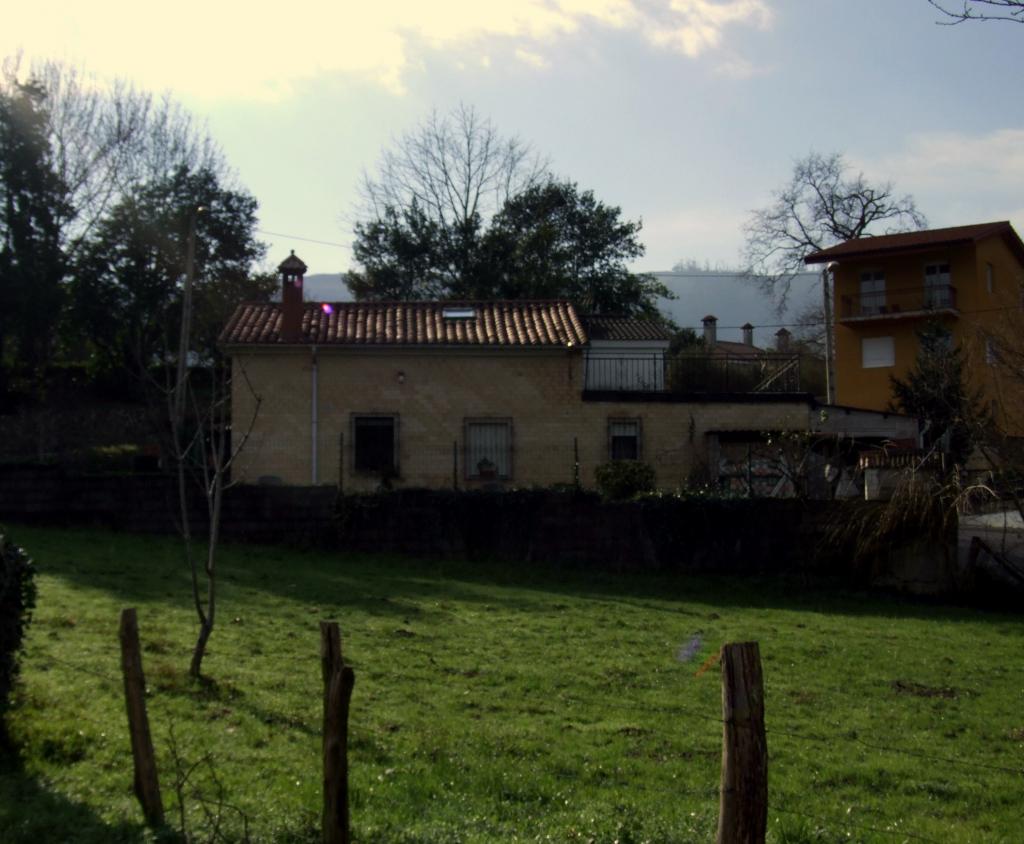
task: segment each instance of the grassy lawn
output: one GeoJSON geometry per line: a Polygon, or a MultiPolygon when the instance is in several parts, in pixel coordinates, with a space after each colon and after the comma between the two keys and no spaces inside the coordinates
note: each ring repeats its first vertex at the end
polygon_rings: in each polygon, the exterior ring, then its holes
{"type": "MultiPolygon", "coordinates": [[[[351,720],[352,815],[356,840],[363,842],[706,842],[715,836],[721,737],[719,672],[715,667],[696,677],[698,666],[725,641],[759,640],[764,664],[770,761],[770,840],[781,842],[895,841],[1020,842],[1024,825],[1024,629],[1021,617],[764,581],[613,576],[234,546],[222,549],[219,617],[204,667],[210,682],[196,687],[185,677],[196,626],[176,541],[95,531],[12,528],[12,537],[36,558],[40,598],[27,645],[12,732],[24,748],[22,761],[0,769],[0,839],[6,842],[148,840],[131,787],[131,763],[119,671],[118,610],[138,607],[152,723],[169,819],[178,818],[172,738],[181,767],[210,758],[193,776],[206,799],[222,795],[228,840],[243,837],[243,813],[253,841],[317,841],[319,836],[321,698],[318,621],[332,617],[341,623],[344,652],[357,673],[351,720]],[[696,636],[702,644],[694,660],[681,663],[678,651],[696,636]]],[[[211,832],[198,801],[186,800],[190,826],[202,841],[211,832]]]]}

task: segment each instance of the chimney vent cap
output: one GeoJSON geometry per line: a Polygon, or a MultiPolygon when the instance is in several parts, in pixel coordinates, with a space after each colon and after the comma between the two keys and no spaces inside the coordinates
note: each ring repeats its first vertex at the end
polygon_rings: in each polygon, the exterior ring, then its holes
{"type": "Polygon", "coordinates": [[[278,267],[279,272],[295,275],[304,275],[308,267],[295,253],[293,249],[290,255],[278,267]]]}

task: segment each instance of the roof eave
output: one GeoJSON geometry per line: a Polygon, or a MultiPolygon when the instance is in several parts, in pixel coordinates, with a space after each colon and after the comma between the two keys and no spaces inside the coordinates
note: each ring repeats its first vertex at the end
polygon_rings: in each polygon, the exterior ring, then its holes
{"type": "Polygon", "coordinates": [[[934,251],[938,249],[969,245],[976,243],[978,239],[972,238],[959,238],[950,240],[936,241],[931,243],[877,248],[852,251],[845,251],[833,254],[828,250],[823,250],[805,257],[804,261],[805,265],[829,263],[855,259],[862,260],[885,257],[890,257],[894,255],[924,253],[934,251]]]}

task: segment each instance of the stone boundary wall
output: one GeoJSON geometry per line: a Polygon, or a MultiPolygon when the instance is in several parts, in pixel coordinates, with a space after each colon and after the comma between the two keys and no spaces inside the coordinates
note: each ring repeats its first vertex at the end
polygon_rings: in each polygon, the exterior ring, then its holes
{"type": "Polygon", "coordinates": [[[829,504],[776,499],[682,500],[666,496],[625,503],[603,502],[597,494],[539,490],[459,493],[427,490],[398,490],[386,496],[348,495],[339,498],[337,527],[340,545],[350,549],[538,564],[607,570],[694,573],[777,573],[808,569],[829,504]]]}
{"type": "MultiPolygon", "coordinates": [[[[525,566],[566,567],[618,572],[717,573],[760,575],[791,574],[832,577],[903,591],[970,598],[951,578],[942,547],[896,547],[864,569],[856,569],[844,549],[832,547],[825,537],[829,516],[851,502],[800,501],[791,499],[682,499],[662,495],[625,503],[605,503],[595,493],[544,489],[505,492],[402,489],[383,494],[339,494],[334,487],[238,486],[225,491],[221,536],[226,540],[334,550],[408,554],[456,559],[494,559],[525,566]],[[912,577],[904,572],[909,561],[914,563],[912,577]]],[[[0,467],[0,520],[66,526],[101,526],[130,532],[175,533],[176,494],[173,479],[160,475],[73,475],[57,467],[0,467]]],[[[205,503],[197,498],[192,503],[193,532],[201,538],[206,526],[205,503]]]]}
{"type": "MultiPolygon", "coordinates": [[[[618,571],[741,572],[766,573],[806,568],[828,503],[787,500],[680,500],[661,496],[641,502],[605,503],[594,493],[546,490],[522,490],[511,492],[463,492],[405,489],[383,494],[338,495],[335,487],[237,486],[225,491],[221,535],[228,540],[289,544],[310,547],[590,567],[618,571]]],[[[171,533],[176,532],[176,489],[173,479],[160,475],[75,475],[56,467],[0,467],[0,519],[55,525],[97,525],[130,532],[171,533]]],[[[191,510],[193,529],[199,536],[206,526],[205,503],[196,495],[191,510]]]]}
{"type": "MultiPolygon", "coordinates": [[[[59,467],[0,467],[0,518],[33,523],[74,526],[97,525],[130,532],[151,533],[177,533],[177,490],[175,481],[163,475],[80,475],[68,473],[59,467]]],[[[285,543],[303,546],[330,547],[334,542],[333,516],[336,492],[332,487],[239,486],[226,490],[223,504],[222,535],[225,540],[264,543],[285,543]]],[[[191,502],[190,517],[194,534],[201,537],[207,525],[206,505],[197,491],[191,502]]]]}

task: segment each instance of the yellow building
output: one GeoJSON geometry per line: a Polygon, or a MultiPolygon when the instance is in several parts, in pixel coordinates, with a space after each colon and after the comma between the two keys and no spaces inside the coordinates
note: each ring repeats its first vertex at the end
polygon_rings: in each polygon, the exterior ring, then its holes
{"type": "Polygon", "coordinates": [[[1021,381],[1000,366],[1000,346],[1019,342],[1024,288],[1024,243],[1008,221],[853,239],[805,257],[806,264],[831,264],[834,281],[835,367],[836,403],[884,411],[893,404],[889,377],[904,378],[914,364],[918,351],[917,332],[930,320],[939,320],[951,333],[952,341],[963,348],[971,387],[980,391],[1003,430],[1013,435],[1024,434],[1021,381]]]}

